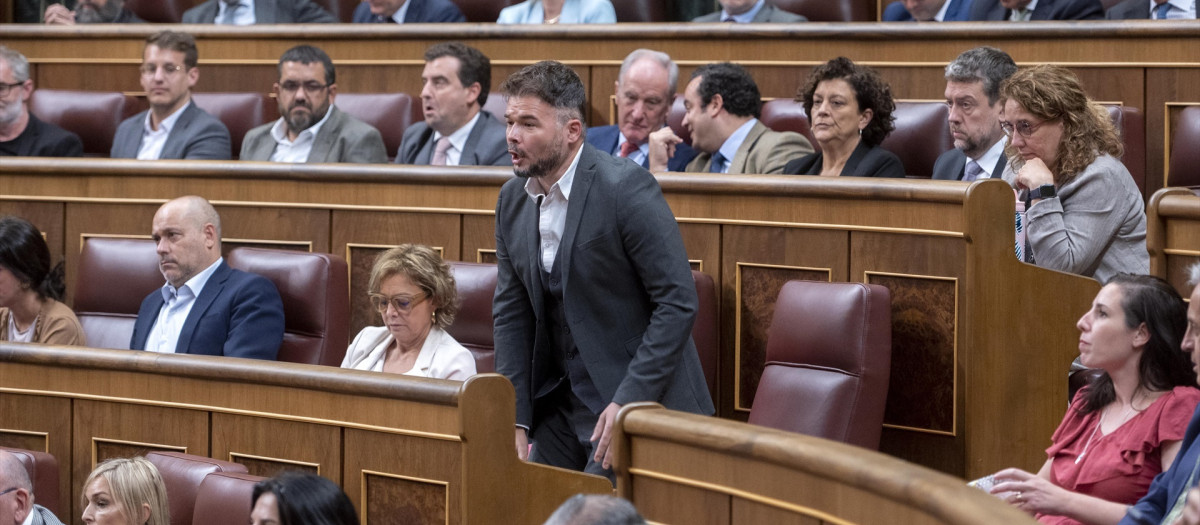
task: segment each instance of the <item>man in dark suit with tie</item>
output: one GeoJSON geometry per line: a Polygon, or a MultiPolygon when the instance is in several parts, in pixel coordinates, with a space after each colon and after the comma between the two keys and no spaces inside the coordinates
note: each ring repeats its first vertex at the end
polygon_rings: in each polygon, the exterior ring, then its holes
{"type": "MultiPolygon", "coordinates": [[[[628,55],[621,66],[618,79],[615,83],[618,124],[591,128],[587,132],[587,142],[598,149],[614,155],[628,158],[649,169],[649,134],[665,126],[673,103],[677,87],[678,67],[667,54],[647,49],[638,49],[628,55]]],[[[668,171],[683,171],[688,164],[698,153],[685,143],[679,143],[668,164],[668,171]]]]}
{"type": "Polygon", "coordinates": [[[970,17],[970,21],[1031,21],[1054,20],[1088,20],[1104,18],[1104,9],[1100,0],[973,0],[970,17]]]}
{"type": "Polygon", "coordinates": [[[583,116],[586,100],[585,89],[577,74],[562,63],[546,61],[526,67],[509,77],[499,89],[507,93],[507,137],[516,176],[502,187],[496,209],[497,286],[493,310],[497,371],[510,378],[516,390],[516,450],[519,456],[541,463],[610,476],[612,424],[622,404],[651,400],[672,409],[710,415],[714,409],[690,334],[698,302],[679,228],[654,177],[637,164],[599,151],[585,142],[583,116]]]}
{"type": "Polygon", "coordinates": [[[507,166],[511,164],[505,137],[505,125],[499,118],[481,108],[488,98],[491,79],[491,67],[489,58],[478,50],[457,42],[435,44],[426,51],[421,94],[424,121],[413,124],[405,130],[395,161],[401,164],[432,165],[460,165],[507,166]]]}
{"type": "Polygon", "coordinates": [[[999,94],[1000,84],[1018,69],[1009,54],[997,49],[984,46],[969,50],[961,54],[945,68],[946,87],[945,95],[949,111],[949,123],[955,147],[939,156],[934,165],[933,179],[972,181],[987,178],[999,178],[1006,165],[1005,136],[1000,126],[1001,103],[999,94]]]}
{"type": "Polygon", "coordinates": [[[898,0],[886,5],[882,17],[882,21],[887,22],[914,21],[967,21],[972,0],[898,0]]]}
{"type": "Polygon", "coordinates": [[[353,14],[353,23],[455,23],[466,22],[466,18],[454,3],[449,0],[366,0],[357,7],[353,14]]]}
{"type": "Polygon", "coordinates": [[[208,0],[203,3],[187,10],[182,16],[182,22],[186,24],[209,24],[242,25],[308,23],[339,23],[337,19],[325,9],[309,0],[208,0]]]}
{"type": "Polygon", "coordinates": [[[131,338],[130,349],[167,353],[201,354],[275,360],[283,338],[284,318],[282,302],[275,285],[262,276],[229,268],[221,255],[221,230],[219,215],[209,202],[198,196],[186,196],[167,202],[155,214],[152,227],[160,269],[167,282],[163,287],[150,293],[141,304],[131,338]]]}
{"type": "Polygon", "coordinates": [[[1195,0],[1125,0],[1111,7],[1106,13],[1106,18],[1112,20],[1135,19],[1196,19],[1196,5],[1195,0]]]}

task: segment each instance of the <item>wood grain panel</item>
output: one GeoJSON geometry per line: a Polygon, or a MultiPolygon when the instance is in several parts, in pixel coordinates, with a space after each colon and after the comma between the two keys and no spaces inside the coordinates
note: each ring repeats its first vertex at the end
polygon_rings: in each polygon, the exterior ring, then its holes
{"type": "Polygon", "coordinates": [[[718,270],[720,264],[721,230],[720,225],[680,222],[679,227],[687,253],[688,259],[699,266],[693,268],[712,276],[717,290],[721,289],[721,276],[718,270]]]}
{"type": "Polygon", "coordinates": [[[387,523],[391,522],[418,525],[442,525],[448,522],[448,492],[446,483],[375,473],[364,473],[365,499],[366,503],[363,509],[366,523],[387,523]]]}
{"type": "Polygon", "coordinates": [[[256,240],[311,243],[312,251],[320,253],[330,253],[330,209],[297,208],[248,204],[227,205],[219,204],[215,206],[221,218],[221,234],[223,238],[247,240],[252,245],[256,240]]]}
{"type": "Polygon", "coordinates": [[[765,522],[744,522],[731,519],[731,499],[728,495],[664,481],[650,477],[641,477],[634,475],[632,479],[632,489],[637,496],[631,502],[648,521],[667,524],[724,525],[742,523],[767,523],[765,522]]]}
{"type": "Polygon", "coordinates": [[[775,507],[740,498],[732,498],[732,523],[767,523],[785,525],[820,525],[828,523],[816,517],[785,511],[775,507]]]}
{"type": "Polygon", "coordinates": [[[0,430],[0,446],[5,446],[47,452],[54,456],[60,464],[58,509],[71,509],[72,498],[70,468],[73,463],[71,436],[71,400],[66,398],[2,393],[0,397],[0,430]]]}
{"type": "Polygon", "coordinates": [[[336,482],[341,483],[341,460],[339,452],[342,448],[340,427],[283,420],[270,418],[214,413],[212,417],[212,456],[220,459],[242,463],[255,475],[270,477],[282,470],[292,469],[311,470],[336,482]]]}
{"type": "Polygon", "coordinates": [[[493,261],[485,261],[484,257],[494,253],[495,247],[495,228],[493,215],[464,215],[462,219],[463,222],[461,260],[469,262],[495,262],[493,261]]]}
{"type": "Polygon", "coordinates": [[[425,485],[444,483],[450,496],[445,508],[446,520],[437,523],[459,523],[462,518],[459,511],[461,505],[459,495],[462,469],[456,443],[352,429],[346,429],[345,434],[345,447],[343,487],[358,509],[366,509],[368,522],[386,515],[420,515],[422,523],[433,523],[428,520],[436,510],[429,503],[429,487],[410,495],[401,494],[396,489],[403,486],[395,477],[425,481],[425,485]]]}

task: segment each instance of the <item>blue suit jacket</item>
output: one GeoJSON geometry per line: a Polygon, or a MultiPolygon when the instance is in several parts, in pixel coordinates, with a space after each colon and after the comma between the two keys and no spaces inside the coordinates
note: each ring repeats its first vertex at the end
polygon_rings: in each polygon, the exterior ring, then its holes
{"type": "MultiPolygon", "coordinates": [[[[1100,0],[1039,0],[1038,4],[1031,15],[1030,21],[1047,20],[1077,20],[1104,19],[1104,9],[1100,0]]],[[[1002,6],[998,0],[974,0],[970,10],[970,21],[1008,21],[1011,12],[1002,6]]]]}
{"type": "MultiPolygon", "coordinates": [[[[407,0],[410,4],[404,18],[404,23],[447,23],[466,22],[466,18],[455,4],[447,0],[407,0]]],[[[353,23],[385,23],[389,21],[371,13],[369,4],[364,1],[355,9],[352,20],[353,23]]]]}
{"type": "MultiPolygon", "coordinates": [[[[965,21],[969,20],[970,9],[972,0],[949,0],[949,4],[943,21],[965,21]]],[[[902,1],[894,1],[887,5],[882,17],[882,21],[888,22],[911,21],[915,20],[904,6],[902,1]]]]}
{"type": "MultiPolygon", "coordinates": [[[[284,318],[282,302],[274,284],[262,276],[233,269],[222,261],[202,289],[183,326],[176,347],[176,353],[215,355],[275,360],[283,338],[284,318]]],[[[161,291],[156,289],[147,296],[141,304],[129,347],[135,350],[144,350],[151,329],[156,321],[164,301],[161,291]]]]}
{"type": "Polygon", "coordinates": [[[1118,525],[1158,525],[1182,492],[1192,488],[1186,484],[1200,457],[1200,445],[1195,441],[1200,430],[1200,407],[1193,415],[1181,444],[1181,448],[1170,468],[1155,477],[1146,495],[1130,508],[1125,516],[1118,525]]]}
{"type": "MultiPolygon", "coordinates": [[[[616,155],[618,151],[617,147],[620,133],[618,125],[610,125],[587,129],[586,141],[597,149],[610,154],[616,155]]],[[[688,163],[699,153],[685,143],[680,143],[676,148],[675,156],[668,160],[668,171],[677,172],[684,172],[688,163]]],[[[642,164],[642,168],[648,168],[648,155],[642,164]]]]}

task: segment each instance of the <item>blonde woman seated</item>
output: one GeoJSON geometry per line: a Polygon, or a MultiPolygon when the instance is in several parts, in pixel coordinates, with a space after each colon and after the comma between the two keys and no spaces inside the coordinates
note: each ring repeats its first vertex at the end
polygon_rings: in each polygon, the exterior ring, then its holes
{"type": "Polygon", "coordinates": [[[169,507],[165,485],[156,467],[143,457],[108,459],[95,468],[85,482],[83,492],[83,504],[85,508],[82,518],[87,525],[170,525],[169,507]]]}
{"type": "Polygon", "coordinates": [[[456,285],[448,265],[428,246],[405,244],[389,250],[376,259],[370,279],[368,296],[372,305],[381,315],[384,326],[365,327],[349,346],[341,368],[377,371],[433,378],[463,380],[476,373],[473,355],[444,330],[451,324],[458,309],[456,285]]]}

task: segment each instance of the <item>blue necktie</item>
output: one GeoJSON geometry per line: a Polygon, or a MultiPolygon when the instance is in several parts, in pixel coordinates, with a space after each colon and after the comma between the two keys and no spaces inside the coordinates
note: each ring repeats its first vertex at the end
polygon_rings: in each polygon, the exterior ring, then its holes
{"type": "Polygon", "coordinates": [[[712,154],[710,167],[709,172],[712,173],[723,173],[726,160],[724,156],[719,151],[712,154]]]}
{"type": "Polygon", "coordinates": [[[1155,7],[1154,12],[1154,19],[1162,20],[1167,18],[1167,14],[1171,7],[1169,2],[1164,2],[1155,7]]]}

